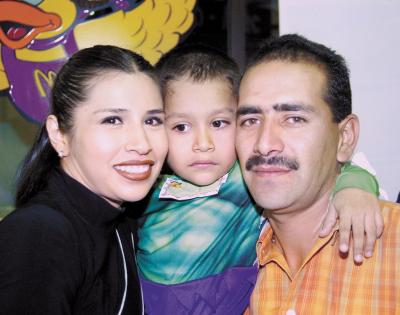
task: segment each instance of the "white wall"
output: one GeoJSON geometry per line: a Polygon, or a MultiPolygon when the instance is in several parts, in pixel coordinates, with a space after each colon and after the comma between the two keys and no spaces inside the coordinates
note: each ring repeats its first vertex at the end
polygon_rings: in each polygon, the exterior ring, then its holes
{"type": "Polygon", "coordinates": [[[400,188],[400,0],[279,0],[280,34],[297,33],[334,49],[346,59],[351,72],[351,80],[353,95],[353,111],[360,117],[361,125],[361,134],[355,159],[362,160],[364,155],[375,172],[382,189],[386,191],[389,200],[395,201],[400,188]]]}

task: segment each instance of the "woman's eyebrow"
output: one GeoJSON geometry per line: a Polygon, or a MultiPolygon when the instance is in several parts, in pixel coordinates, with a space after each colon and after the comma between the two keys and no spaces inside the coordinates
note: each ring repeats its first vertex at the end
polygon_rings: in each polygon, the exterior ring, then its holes
{"type": "Polygon", "coordinates": [[[125,108],[103,108],[101,109],[95,110],[93,113],[93,114],[109,112],[110,113],[117,113],[126,112],[129,110],[125,108]]]}

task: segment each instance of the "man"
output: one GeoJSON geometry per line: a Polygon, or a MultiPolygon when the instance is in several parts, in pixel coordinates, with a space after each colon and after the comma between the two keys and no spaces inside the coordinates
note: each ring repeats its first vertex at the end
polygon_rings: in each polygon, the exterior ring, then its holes
{"type": "Polygon", "coordinates": [[[250,303],[250,314],[397,314],[400,310],[400,205],[387,202],[380,202],[385,223],[385,230],[381,239],[377,241],[374,256],[358,266],[350,259],[337,255],[339,241],[337,228],[326,238],[318,238],[318,230],[329,204],[331,192],[342,163],[350,159],[358,138],[359,126],[357,117],[351,113],[351,93],[348,71],[343,58],[328,48],[296,35],[286,35],[264,45],[248,68],[241,83],[237,125],[237,150],[244,178],[255,201],[265,209],[265,214],[270,223],[257,244],[259,271],[256,285],[250,303]]]}

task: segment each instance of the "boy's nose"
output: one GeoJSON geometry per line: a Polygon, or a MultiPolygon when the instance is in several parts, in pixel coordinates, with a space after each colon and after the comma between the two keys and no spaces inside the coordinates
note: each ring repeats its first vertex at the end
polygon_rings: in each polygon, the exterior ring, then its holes
{"type": "Polygon", "coordinates": [[[193,150],[196,151],[204,152],[213,151],[215,148],[213,140],[209,132],[205,131],[199,131],[196,133],[196,137],[193,146],[193,150]]]}

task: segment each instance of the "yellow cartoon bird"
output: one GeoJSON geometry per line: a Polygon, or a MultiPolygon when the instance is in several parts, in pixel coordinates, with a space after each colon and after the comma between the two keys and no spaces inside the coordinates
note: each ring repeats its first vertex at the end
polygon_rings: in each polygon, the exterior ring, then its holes
{"type": "Polygon", "coordinates": [[[197,0],[144,0],[140,1],[130,0],[43,0],[9,1],[1,0],[0,8],[0,90],[8,90],[11,99],[21,113],[29,119],[40,122],[48,113],[48,95],[56,73],[68,57],[78,50],[98,44],[109,44],[127,48],[140,54],[153,64],[165,53],[177,45],[182,35],[189,30],[193,24],[193,11],[197,0]]]}

